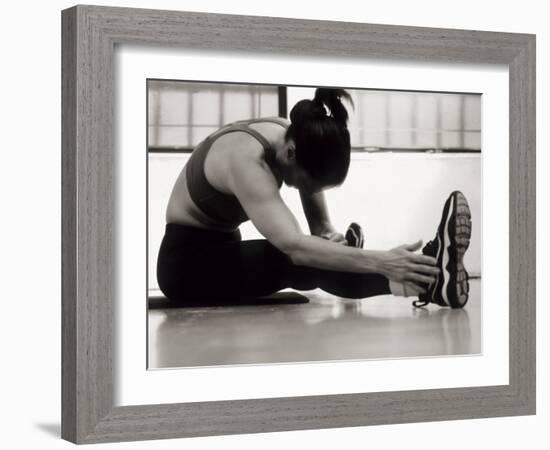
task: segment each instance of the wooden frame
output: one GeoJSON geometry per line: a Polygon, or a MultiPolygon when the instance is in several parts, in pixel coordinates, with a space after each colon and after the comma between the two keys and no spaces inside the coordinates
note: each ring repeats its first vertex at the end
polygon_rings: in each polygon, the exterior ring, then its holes
{"type": "Polygon", "coordinates": [[[535,35],[245,16],[88,6],[76,6],[62,12],[62,135],[62,234],[62,438],[78,443],[87,443],[261,432],[534,414],[535,408],[535,35]],[[114,407],[112,356],[114,283],[112,254],[113,232],[113,51],[117,43],[136,43],[204,49],[233,49],[292,54],[308,53],[333,58],[344,56],[497,64],[506,64],[509,69],[510,95],[510,176],[509,385],[372,393],[114,407]]]}

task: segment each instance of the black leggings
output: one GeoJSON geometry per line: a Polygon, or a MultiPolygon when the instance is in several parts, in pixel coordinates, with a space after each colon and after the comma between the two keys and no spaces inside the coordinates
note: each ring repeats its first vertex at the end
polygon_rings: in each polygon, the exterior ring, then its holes
{"type": "Polygon", "coordinates": [[[333,271],[297,265],[286,255],[265,239],[251,240],[241,240],[240,229],[233,232],[222,232],[175,224],[168,224],[159,251],[157,269],[157,277],[160,289],[168,299],[184,303],[188,301],[195,303],[216,300],[223,303],[224,299],[252,298],[271,294],[285,288],[293,288],[299,290],[310,290],[318,288],[337,296],[355,299],[390,293],[388,279],[381,274],[333,271]]]}

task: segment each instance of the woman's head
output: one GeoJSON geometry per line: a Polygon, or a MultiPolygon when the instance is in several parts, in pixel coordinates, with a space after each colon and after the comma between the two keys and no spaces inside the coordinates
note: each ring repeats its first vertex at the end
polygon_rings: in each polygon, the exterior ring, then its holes
{"type": "Polygon", "coordinates": [[[294,180],[310,179],[308,188],[318,190],[328,186],[340,185],[346,178],[350,161],[350,135],[347,127],[348,113],[340,98],[345,97],[353,107],[353,102],[349,94],[344,89],[337,89],[317,88],[313,99],[305,99],[298,102],[292,109],[290,113],[290,119],[291,123],[286,132],[285,141],[290,144],[287,149],[294,152],[294,180]]]}

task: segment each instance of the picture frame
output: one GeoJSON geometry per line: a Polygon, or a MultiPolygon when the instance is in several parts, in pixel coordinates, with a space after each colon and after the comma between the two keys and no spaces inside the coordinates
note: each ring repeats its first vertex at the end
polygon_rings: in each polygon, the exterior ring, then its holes
{"type": "Polygon", "coordinates": [[[78,5],[62,12],[62,437],[76,444],[311,429],[536,414],[535,341],[535,35],[251,16],[78,5]],[[113,338],[116,332],[113,322],[116,272],[113,260],[114,175],[113,56],[117,44],[143,44],[164,47],[252,51],[293,55],[305,53],[326,58],[349,57],[507,65],[509,72],[509,231],[510,270],[509,287],[509,384],[459,388],[180,403],[114,406],[113,338]]]}

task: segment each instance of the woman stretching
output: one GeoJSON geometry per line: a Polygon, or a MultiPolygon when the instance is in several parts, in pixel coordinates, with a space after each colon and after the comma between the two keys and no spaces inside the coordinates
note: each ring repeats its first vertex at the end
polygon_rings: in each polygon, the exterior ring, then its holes
{"type": "Polygon", "coordinates": [[[445,204],[436,237],[423,248],[421,254],[414,252],[421,248],[422,241],[384,251],[363,250],[359,226],[352,223],[345,237],[336,231],[330,222],[323,190],[344,183],[350,163],[350,135],[347,127],[348,113],[341,101],[342,96],[354,105],[348,93],[341,89],[317,89],[314,98],[299,101],[290,112],[290,121],[274,117],[237,121],[223,127],[198,144],[174,185],[167,208],[165,234],[159,250],[157,272],[159,286],[166,297],[183,305],[188,301],[196,302],[265,296],[287,288],[306,290],[318,288],[337,296],[356,299],[385,294],[420,297],[413,303],[418,307],[429,303],[462,308],[468,299],[468,275],[461,261],[470,239],[470,214],[466,198],[458,190],[452,193],[445,204]],[[311,234],[303,233],[293,215],[282,199],[279,190],[282,183],[298,189],[311,234]],[[242,240],[239,225],[249,219],[266,239],[242,240]]]}

